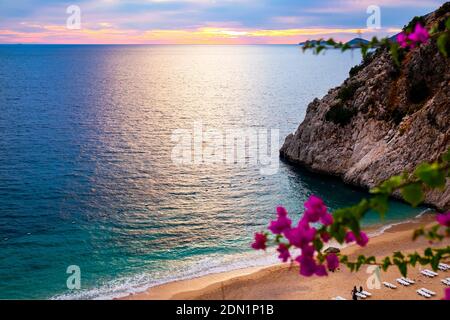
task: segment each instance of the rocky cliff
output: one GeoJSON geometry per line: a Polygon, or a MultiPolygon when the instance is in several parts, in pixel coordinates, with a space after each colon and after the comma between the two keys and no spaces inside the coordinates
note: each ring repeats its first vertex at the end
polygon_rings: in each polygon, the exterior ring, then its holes
{"type": "MultiPolygon", "coordinates": [[[[349,78],[339,87],[330,90],[326,96],[321,99],[316,99],[309,104],[305,118],[295,133],[288,136],[280,152],[282,158],[315,171],[341,177],[347,183],[366,188],[370,188],[393,175],[398,174],[405,170],[412,171],[420,162],[437,160],[450,146],[450,58],[445,58],[438,50],[435,44],[431,43],[414,49],[406,53],[403,58],[401,67],[397,67],[387,51],[379,50],[363,61],[361,65],[352,69],[349,78]]],[[[450,182],[448,178],[445,192],[427,192],[426,203],[431,204],[442,210],[450,209],[450,182]]],[[[450,16],[450,3],[446,3],[442,8],[424,17],[422,22],[429,28],[440,23],[450,16]]]]}

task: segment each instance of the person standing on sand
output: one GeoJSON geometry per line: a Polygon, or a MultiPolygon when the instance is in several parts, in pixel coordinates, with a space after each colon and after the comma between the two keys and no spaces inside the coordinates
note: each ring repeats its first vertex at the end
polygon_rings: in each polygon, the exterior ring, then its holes
{"type": "Polygon", "coordinates": [[[357,292],[357,288],[355,285],[354,287],[351,293],[352,293],[352,300],[358,300],[358,298],[356,294],[358,291],[357,292]]]}

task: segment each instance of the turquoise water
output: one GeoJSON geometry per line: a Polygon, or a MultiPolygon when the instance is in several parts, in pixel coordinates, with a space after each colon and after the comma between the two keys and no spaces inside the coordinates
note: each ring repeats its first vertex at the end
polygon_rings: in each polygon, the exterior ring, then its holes
{"type": "MultiPolygon", "coordinates": [[[[311,193],[323,197],[330,209],[352,204],[366,194],[346,186],[337,180],[315,175],[282,163],[275,175],[261,175],[259,165],[176,165],[170,157],[175,143],[170,139],[175,129],[191,129],[195,122],[202,121],[203,126],[221,130],[257,127],[279,129],[280,145],[286,135],[295,130],[304,117],[308,102],[323,95],[346,78],[349,68],[359,62],[359,54],[330,52],[320,57],[304,54],[295,46],[5,46],[0,46],[0,255],[0,298],[111,298],[171,280],[272,262],[274,257],[252,252],[248,249],[254,231],[264,228],[272,217],[276,205],[282,204],[298,217],[302,210],[302,204],[311,193]],[[69,290],[66,285],[68,265],[78,265],[81,270],[81,290],[69,290]]],[[[407,219],[418,214],[420,209],[414,210],[394,201],[386,223],[407,219]]],[[[377,216],[369,216],[366,225],[379,223],[377,216]]]]}

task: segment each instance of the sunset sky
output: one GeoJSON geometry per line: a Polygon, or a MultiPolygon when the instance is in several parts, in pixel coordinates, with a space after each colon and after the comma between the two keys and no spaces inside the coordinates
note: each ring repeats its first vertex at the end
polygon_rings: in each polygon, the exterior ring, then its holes
{"type": "Polygon", "coordinates": [[[394,34],[414,16],[425,14],[434,10],[446,1],[434,0],[332,0],[182,0],[82,0],[78,1],[52,0],[0,0],[0,43],[28,43],[137,44],[293,44],[307,39],[333,36],[340,40],[347,40],[357,36],[359,32],[366,38],[376,35],[394,34]],[[378,5],[381,9],[381,30],[367,30],[366,21],[369,16],[366,12],[368,5],[378,5]],[[68,17],[66,10],[71,5],[77,5],[81,10],[81,29],[68,29],[65,24],[68,17]]]}

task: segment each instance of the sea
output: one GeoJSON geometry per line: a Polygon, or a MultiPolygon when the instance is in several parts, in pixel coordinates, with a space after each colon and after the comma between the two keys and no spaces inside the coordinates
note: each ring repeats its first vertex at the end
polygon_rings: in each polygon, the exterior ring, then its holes
{"type": "MultiPolygon", "coordinates": [[[[172,45],[127,46],[113,45],[0,45],[0,299],[110,299],[142,291],[167,282],[253,266],[263,266],[277,262],[275,251],[255,252],[250,248],[254,232],[264,230],[275,215],[275,207],[282,204],[296,220],[302,215],[304,201],[312,194],[322,197],[330,210],[351,205],[368,196],[365,191],[347,186],[337,179],[312,173],[279,160],[277,151],[288,134],[295,131],[305,116],[308,104],[315,98],[320,98],[347,78],[350,68],[362,60],[358,51],[342,53],[332,50],[318,56],[305,52],[295,45],[172,45]],[[243,135],[248,138],[243,146],[226,143],[243,135]],[[75,272],[79,281],[72,282],[75,272]],[[264,163],[262,154],[269,155],[264,163]]],[[[390,211],[383,221],[373,212],[364,219],[364,226],[387,226],[416,217],[424,208],[413,209],[397,201],[391,201],[390,211]]]]}

